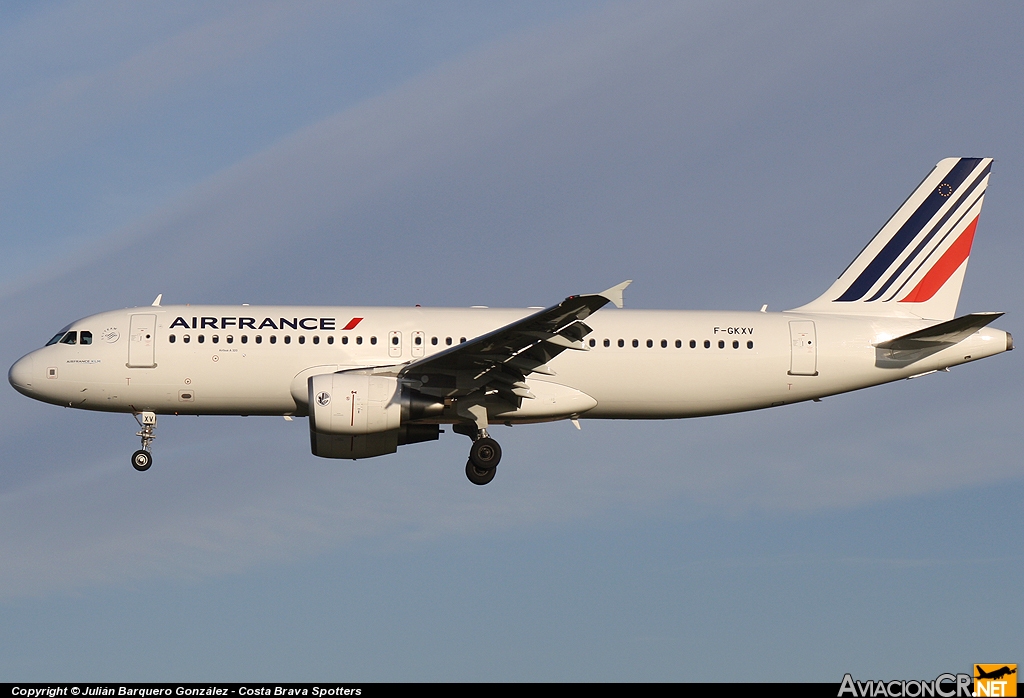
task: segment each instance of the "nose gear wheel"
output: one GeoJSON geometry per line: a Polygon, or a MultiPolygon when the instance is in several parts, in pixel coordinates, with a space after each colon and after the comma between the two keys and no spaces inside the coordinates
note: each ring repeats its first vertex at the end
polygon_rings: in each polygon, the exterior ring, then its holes
{"type": "Polygon", "coordinates": [[[152,464],[152,456],[148,451],[139,449],[132,456],[132,466],[138,471],[142,472],[148,470],[152,464]]]}

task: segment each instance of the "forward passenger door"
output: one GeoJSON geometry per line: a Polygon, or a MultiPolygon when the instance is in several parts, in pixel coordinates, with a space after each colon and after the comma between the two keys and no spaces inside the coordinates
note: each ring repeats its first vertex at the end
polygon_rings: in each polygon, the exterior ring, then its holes
{"type": "Polygon", "coordinates": [[[148,368],[155,367],[155,337],[156,315],[150,314],[132,314],[130,320],[127,367],[132,368],[148,368]]]}

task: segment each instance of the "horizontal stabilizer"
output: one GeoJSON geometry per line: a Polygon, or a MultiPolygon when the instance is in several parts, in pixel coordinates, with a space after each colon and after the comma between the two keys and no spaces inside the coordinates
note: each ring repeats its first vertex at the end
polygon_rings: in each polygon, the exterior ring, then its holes
{"type": "Polygon", "coordinates": [[[965,339],[1003,315],[1001,312],[972,313],[971,314],[940,323],[936,325],[876,344],[874,346],[895,351],[912,351],[932,348],[944,345],[953,345],[965,339]]]}

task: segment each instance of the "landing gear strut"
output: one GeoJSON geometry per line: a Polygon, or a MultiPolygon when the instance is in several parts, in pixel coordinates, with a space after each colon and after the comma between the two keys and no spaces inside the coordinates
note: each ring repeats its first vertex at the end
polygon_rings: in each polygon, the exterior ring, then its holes
{"type": "Polygon", "coordinates": [[[142,448],[134,452],[131,459],[132,465],[136,470],[141,472],[149,469],[152,464],[152,456],[150,452],[150,447],[152,442],[155,438],[155,429],[157,422],[156,414],[152,412],[132,413],[141,428],[141,430],[135,434],[141,438],[142,448]]]}

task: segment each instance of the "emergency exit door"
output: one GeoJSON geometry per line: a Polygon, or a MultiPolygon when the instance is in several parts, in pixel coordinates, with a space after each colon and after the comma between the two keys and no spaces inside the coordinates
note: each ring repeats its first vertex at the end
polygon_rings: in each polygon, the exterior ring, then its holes
{"type": "Polygon", "coordinates": [[[400,358],[402,355],[402,332],[390,331],[388,338],[388,344],[389,356],[393,358],[400,358]]]}
{"type": "Polygon", "coordinates": [[[131,368],[147,368],[156,366],[154,349],[155,337],[156,315],[148,314],[133,314],[130,319],[127,366],[131,368]]]}
{"type": "Polygon", "coordinates": [[[411,353],[413,357],[420,357],[424,356],[426,339],[423,331],[414,331],[412,334],[412,340],[411,353]]]}
{"type": "Polygon", "coordinates": [[[815,332],[815,326],[813,321],[790,321],[791,349],[791,367],[788,375],[800,375],[813,376],[817,375],[816,364],[816,356],[817,344],[815,332]]]}

